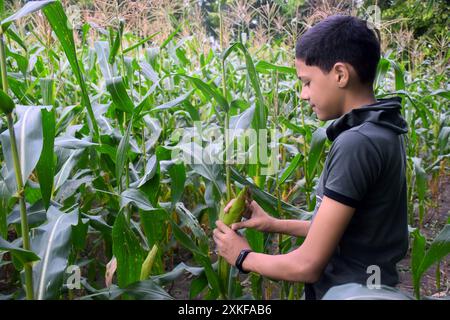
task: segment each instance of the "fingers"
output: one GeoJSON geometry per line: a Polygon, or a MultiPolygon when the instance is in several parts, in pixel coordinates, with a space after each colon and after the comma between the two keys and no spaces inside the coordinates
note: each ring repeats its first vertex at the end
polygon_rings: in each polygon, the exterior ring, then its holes
{"type": "Polygon", "coordinates": [[[221,240],[224,234],[218,229],[216,227],[213,231],[213,238],[216,243],[221,240]]]}
{"type": "Polygon", "coordinates": [[[223,234],[219,231],[216,229],[214,229],[213,232],[213,238],[216,245],[215,248],[214,253],[218,255],[220,255],[221,251],[222,240],[221,239],[221,234],[223,237],[223,234]]]}
{"type": "Polygon", "coordinates": [[[236,231],[243,228],[250,228],[254,227],[254,223],[253,220],[247,220],[245,221],[239,222],[232,224],[231,229],[235,231],[236,231]]]}
{"type": "Polygon", "coordinates": [[[236,231],[245,227],[244,225],[243,227],[243,223],[235,223],[231,225],[232,230],[236,231]]]}
{"type": "Polygon", "coordinates": [[[217,228],[220,232],[225,233],[229,232],[230,230],[230,229],[226,224],[219,220],[217,220],[216,223],[217,228]]]}
{"type": "Polygon", "coordinates": [[[236,199],[231,199],[233,200],[229,200],[231,201],[225,206],[224,211],[226,213],[228,212],[235,200],[236,199]]]}
{"type": "MultiPolygon", "coordinates": [[[[243,216],[248,219],[251,217],[253,211],[257,208],[258,205],[254,200],[250,202],[246,201],[245,209],[243,213],[243,216]]],[[[231,200],[230,201],[224,208],[224,212],[227,213],[233,204],[236,199],[235,198],[231,200]]]]}
{"type": "Polygon", "coordinates": [[[252,200],[249,206],[250,207],[252,211],[257,209],[259,207],[258,203],[254,200],[252,200]]]}

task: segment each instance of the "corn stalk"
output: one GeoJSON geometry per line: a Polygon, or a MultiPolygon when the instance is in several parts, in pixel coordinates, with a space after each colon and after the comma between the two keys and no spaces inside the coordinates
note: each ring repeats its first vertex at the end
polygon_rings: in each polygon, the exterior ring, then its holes
{"type": "MultiPolygon", "coordinates": [[[[17,187],[17,196],[19,203],[21,223],[21,231],[23,242],[23,248],[26,250],[30,250],[29,230],[25,199],[24,187],[22,179],[22,172],[20,164],[14,127],[14,122],[11,111],[6,114],[10,136],[10,141],[17,187]]],[[[8,91],[8,83],[6,65],[6,55],[3,31],[0,30],[0,61],[2,84],[3,90],[7,95],[8,91]]],[[[24,264],[25,276],[25,287],[26,297],[29,301],[33,299],[32,265],[30,261],[24,264]]]]}

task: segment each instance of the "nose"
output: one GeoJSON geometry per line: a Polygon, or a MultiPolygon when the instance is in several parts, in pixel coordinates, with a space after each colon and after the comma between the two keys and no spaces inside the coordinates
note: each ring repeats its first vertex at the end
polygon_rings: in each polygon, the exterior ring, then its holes
{"type": "Polygon", "coordinates": [[[304,87],[306,86],[302,86],[301,92],[300,95],[300,99],[307,101],[309,101],[310,98],[306,88],[304,87]]]}

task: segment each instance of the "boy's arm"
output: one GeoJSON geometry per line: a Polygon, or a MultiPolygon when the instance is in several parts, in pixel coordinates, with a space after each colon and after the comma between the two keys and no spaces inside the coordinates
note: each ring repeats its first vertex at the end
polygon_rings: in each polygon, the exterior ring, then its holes
{"type": "MultiPolygon", "coordinates": [[[[243,228],[251,228],[259,231],[286,234],[298,237],[304,237],[308,232],[310,225],[310,221],[277,219],[264,211],[257,202],[253,200],[249,205],[247,211],[247,215],[243,215],[249,219],[232,224],[231,229],[236,230],[243,228]]],[[[223,209],[226,214],[234,201],[234,199],[223,209]]]]}
{"type": "Polygon", "coordinates": [[[243,269],[254,272],[274,279],[312,283],[317,281],[339,242],[355,210],[355,209],[325,196],[319,208],[313,224],[312,224],[304,242],[299,248],[287,254],[277,255],[270,255],[252,252],[248,255],[243,264],[243,269]]]}
{"type": "Polygon", "coordinates": [[[280,233],[297,237],[305,237],[309,230],[311,223],[310,221],[300,220],[279,219],[275,219],[272,224],[270,230],[269,228],[268,232],[280,233]]]}

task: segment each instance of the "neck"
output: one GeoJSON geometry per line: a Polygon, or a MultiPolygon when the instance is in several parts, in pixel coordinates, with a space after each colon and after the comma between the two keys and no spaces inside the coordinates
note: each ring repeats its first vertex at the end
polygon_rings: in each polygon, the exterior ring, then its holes
{"type": "Polygon", "coordinates": [[[345,97],[343,110],[343,114],[344,114],[354,109],[356,109],[366,105],[372,104],[377,102],[373,91],[372,88],[360,88],[358,91],[354,90],[353,91],[351,95],[345,97]],[[358,93],[354,94],[355,91],[358,93]]]}

